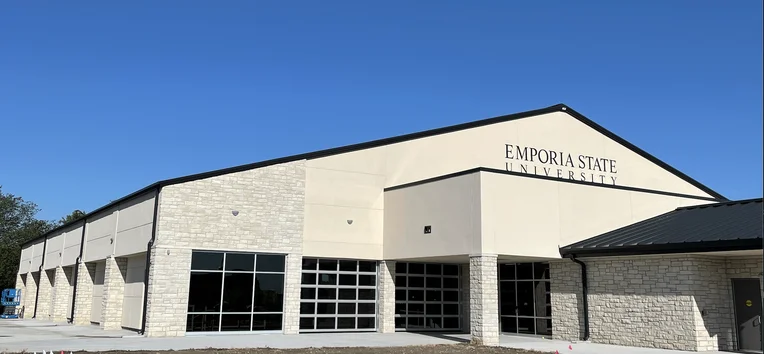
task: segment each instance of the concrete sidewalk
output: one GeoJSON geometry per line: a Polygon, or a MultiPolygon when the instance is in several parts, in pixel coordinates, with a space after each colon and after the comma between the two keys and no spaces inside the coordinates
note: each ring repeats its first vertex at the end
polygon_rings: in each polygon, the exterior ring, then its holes
{"type": "MultiPolygon", "coordinates": [[[[172,350],[218,348],[253,348],[258,347],[285,348],[334,347],[387,347],[436,344],[453,344],[466,342],[470,339],[468,334],[422,334],[401,332],[388,334],[372,333],[332,333],[289,335],[277,334],[236,334],[190,335],[185,337],[165,338],[145,338],[134,332],[124,330],[116,331],[103,331],[97,326],[77,326],[33,320],[1,320],[0,325],[0,353],[4,352],[79,351],[140,350],[172,350]]],[[[689,352],[604,345],[598,344],[548,340],[532,337],[501,335],[499,345],[506,347],[551,352],[557,351],[562,354],[685,354],[689,352]]]]}

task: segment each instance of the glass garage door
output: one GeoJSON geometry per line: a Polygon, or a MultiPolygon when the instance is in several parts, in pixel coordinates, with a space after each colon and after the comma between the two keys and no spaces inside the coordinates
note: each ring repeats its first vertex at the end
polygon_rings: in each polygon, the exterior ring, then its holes
{"type": "Polygon", "coordinates": [[[367,261],[303,258],[301,287],[300,332],[353,331],[374,331],[376,327],[377,299],[377,263],[373,261],[367,261]]]}
{"type": "Polygon", "coordinates": [[[501,332],[541,335],[552,335],[551,301],[549,267],[548,263],[517,263],[513,264],[499,264],[501,332]]]}
{"type": "Polygon", "coordinates": [[[459,266],[454,264],[437,264],[407,263],[397,262],[396,267],[395,285],[396,289],[395,325],[397,330],[420,331],[456,331],[461,329],[460,272],[459,266]]]}
{"type": "Polygon", "coordinates": [[[194,251],[192,255],[187,322],[187,332],[243,331],[276,331],[282,329],[285,259],[285,255],[223,252],[200,252],[194,251]]]}

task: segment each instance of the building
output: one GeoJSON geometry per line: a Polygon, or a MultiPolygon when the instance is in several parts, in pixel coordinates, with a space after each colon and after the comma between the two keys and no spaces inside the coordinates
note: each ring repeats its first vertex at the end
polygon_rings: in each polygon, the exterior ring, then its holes
{"type": "Polygon", "coordinates": [[[757,330],[751,330],[761,312],[762,228],[762,199],[732,202],[562,104],[547,108],[349,146],[251,164],[158,182],[102,207],[23,246],[17,284],[26,291],[25,317],[100,326],[105,329],[130,328],[149,336],[183,336],[190,332],[246,331],[296,333],[322,331],[468,331],[476,343],[496,344],[500,333],[519,333],[614,344],[691,350],[746,349],[761,343],[757,330]]]}

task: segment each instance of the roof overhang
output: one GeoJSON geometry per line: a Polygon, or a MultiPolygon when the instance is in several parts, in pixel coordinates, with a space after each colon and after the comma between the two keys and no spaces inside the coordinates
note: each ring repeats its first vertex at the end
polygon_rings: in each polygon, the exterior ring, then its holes
{"type": "Polygon", "coordinates": [[[746,239],[696,242],[678,243],[665,244],[624,246],[613,246],[605,248],[560,248],[560,253],[563,258],[598,257],[634,256],[645,255],[675,254],[717,252],[752,250],[762,250],[762,238],[755,239],[746,239]]]}

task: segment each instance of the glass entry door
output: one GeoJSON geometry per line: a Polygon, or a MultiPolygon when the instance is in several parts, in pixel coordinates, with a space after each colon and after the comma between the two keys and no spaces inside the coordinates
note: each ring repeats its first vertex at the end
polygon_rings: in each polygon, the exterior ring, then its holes
{"type": "Polygon", "coordinates": [[[512,263],[499,265],[500,319],[501,331],[508,333],[517,333],[539,335],[552,335],[551,302],[549,268],[548,263],[512,263]]]}

